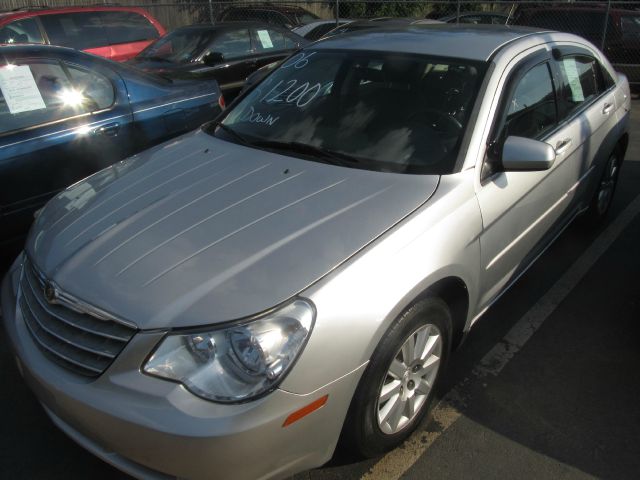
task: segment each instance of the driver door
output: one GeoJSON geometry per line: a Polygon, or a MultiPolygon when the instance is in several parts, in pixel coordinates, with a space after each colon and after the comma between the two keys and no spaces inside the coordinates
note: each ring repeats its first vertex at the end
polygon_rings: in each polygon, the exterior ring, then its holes
{"type": "Polygon", "coordinates": [[[481,172],[480,187],[477,196],[482,214],[484,228],[480,238],[482,282],[480,303],[482,308],[487,307],[501,291],[518,277],[560,231],[573,216],[571,212],[573,189],[579,177],[578,154],[580,142],[574,125],[560,125],[554,71],[547,51],[528,58],[513,70],[506,84],[494,123],[490,142],[481,172]],[[556,158],[551,168],[541,171],[503,171],[500,162],[502,145],[508,136],[519,136],[546,142],[555,148],[556,158]]]}

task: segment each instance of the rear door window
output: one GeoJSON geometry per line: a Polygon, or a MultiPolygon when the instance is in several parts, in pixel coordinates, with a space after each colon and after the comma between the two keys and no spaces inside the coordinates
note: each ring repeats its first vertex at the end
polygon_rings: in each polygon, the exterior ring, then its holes
{"type": "Polygon", "coordinates": [[[81,13],[71,13],[47,15],[42,15],[40,18],[51,44],[65,46],[82,50],[106,46],[110,43],[102,22],[101,12],[83,12],[81,13]]]}
{"type": "Polygon", "coordinates": [[[103,26],[105,27],[108,40],[111,45],[124,43],[128,43],[155,39],[159,37],[159,33],[150,21],[142,15],[134,12],[122,11],[104,11],[100,13],[103,26]]]}
{"type": "Polygon", "coordinates": [[[573,112],[580,108],[584,104],[589,102],[595,98],[606,89],[606,87],[599,64],[594,58],[580,55],[569,55],[563,57],[557,62],[561,76],[560,94],[559,97],[563,117],[567,117],[573,112]]]}
{"type": "Polygon", "coordinates": [[[34,43],[41,44],[45,42],[35,19],[31,18],[25,18],[23,19],[14,21],[7,25],[0,28],[0,44],[34,43]]]}
{"type": "Polygon", "coordinates": [[[10,66],[0,67],[0,133],[23,129],[69,118],[89,112],[107,108],[114,103],[114,90],[110,81],[102,75],[71,65],[63,66],[60,62],[44,61],[16,62],[10,66]]]}
{"type": "Polygon", "coordinates": [[[219,52],[223,54],[226,60],[245,56],[251,53],[251,42],[248,29],[237,29],[223,32],[215,39],[213,44],[210,48],[211,51],[219,52]]]}
{"type": "Polygon", "coordinates": [[[286,38],[282,33],[276,30],[268,28],[258,28],[256,29],[252,29],[253,40],[255,48],[259,52],[281,50],[286,49],[286,38]]]}

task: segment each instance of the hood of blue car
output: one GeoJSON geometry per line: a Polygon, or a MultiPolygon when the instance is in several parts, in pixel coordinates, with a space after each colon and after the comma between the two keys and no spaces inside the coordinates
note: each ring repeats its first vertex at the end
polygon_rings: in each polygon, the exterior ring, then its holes
{"type": "Polygon", "coordinates": [[[253,315],[286,301],[345,261],[425,202],[435,191],[439,177],[385,173],[328,165],[251,148],[217,139],[200,130],[164,144],[108,168],[62,192],[47,204],[32,228],[27,249],[38,269],[67,293],[147,329],[194,326],[222,322],[253,315]]]}

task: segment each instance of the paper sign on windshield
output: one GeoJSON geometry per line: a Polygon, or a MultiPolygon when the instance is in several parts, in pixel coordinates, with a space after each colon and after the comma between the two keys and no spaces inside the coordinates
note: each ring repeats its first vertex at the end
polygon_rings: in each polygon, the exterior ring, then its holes
{"type": "Polygon", "coordinates": [[[25,65],[23,66],[7,66],[0,68],[0,87],[10,113],[13,114],[47,108],[39,91],[29,66],[25,65]]]}
{"type": "Polygon", "coordinates": [[[273,44],[269,34],[267,30],[258,30],[257,33],[263,48],[273,48],[273,44]]]}
{"type": "Polygon", "coordinates": [[[584,95],[580,80],[576,62],[574,58],[564,58],[563,61],[563,65],[569,84],[572,94],[572,100],[575,102],[580,102],[584,101],[584,95]]]}

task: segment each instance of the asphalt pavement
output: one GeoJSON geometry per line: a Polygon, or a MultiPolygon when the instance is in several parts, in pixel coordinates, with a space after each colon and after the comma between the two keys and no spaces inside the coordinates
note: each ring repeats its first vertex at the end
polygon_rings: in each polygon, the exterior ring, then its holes
{"type": "MultiPolygon", "coordinates": [[[[400,448],[381,458],[359,461],[340,451],[325,467],[294,476],[296,480],[366,479],[492,479],[496,478],[577,479],[593,478],[632,479],[640,478],[640,283],[637,278],[640,267],[640,142],[640,102],[634,100],[632,139],[608,221],[594,232],[576,224],[568,228],[530,270],[477,322],[463,345],[452,356],[446,380],[439,393],[439,401],[422,427],[400,448]]],[[[0,433],[0,479],[59,479],[76,478],[109,479],[129,478],[80,448],[53,425],[21,379],[4,338],[4,332],[0,331],[0,412],[4,413],[0,433]]]]}

